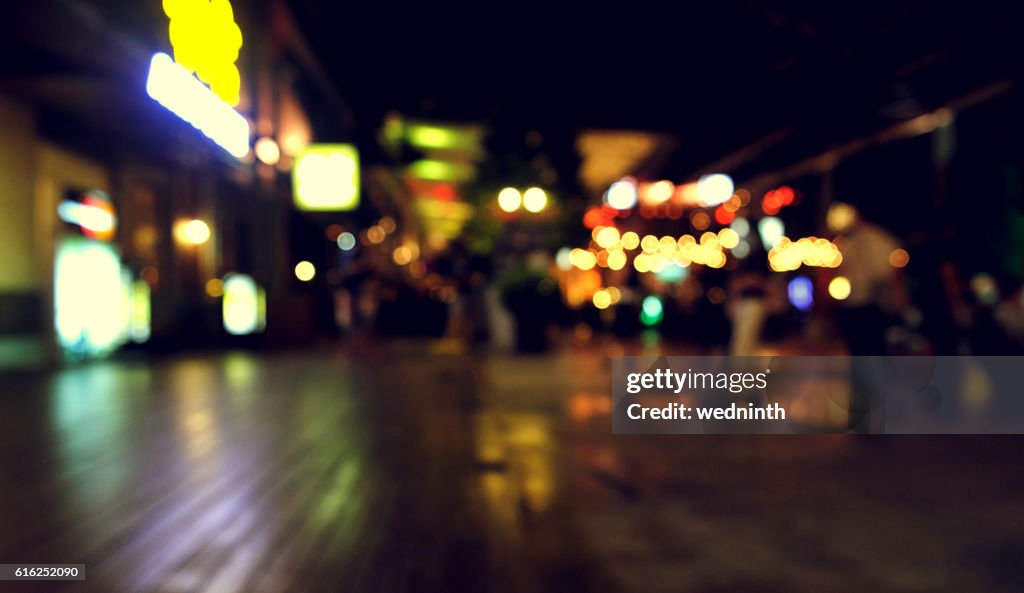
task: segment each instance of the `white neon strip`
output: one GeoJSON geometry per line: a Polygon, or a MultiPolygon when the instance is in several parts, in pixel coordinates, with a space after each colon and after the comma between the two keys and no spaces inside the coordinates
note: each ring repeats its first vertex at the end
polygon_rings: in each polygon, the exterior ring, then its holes
{"type": "Polygon", "coordinates": [[[238,159],[249,153],[250,128],[247,120],[169,56],[163,53],[156,53],[152,58],[147,83],[147,93],[163,106],[191,124],[216,143],[238,159]]]}

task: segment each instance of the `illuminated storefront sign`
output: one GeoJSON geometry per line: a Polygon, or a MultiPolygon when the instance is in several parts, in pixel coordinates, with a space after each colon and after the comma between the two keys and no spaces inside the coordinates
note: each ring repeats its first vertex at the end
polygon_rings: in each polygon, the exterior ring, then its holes
{"type": "Polygon", "coordinates": [[[315,211],[331,211],[352,210],[358,207],[360,197],[359,160],[356,148],[348,144],[314,144],[307,147],[296,159],[293,172],[293,187],[295,204],[300,210],[315,211]]]}
{"type": "Polygon", "coordinates": [[[163,8],[169,19],[169,35],[174,57],[159,52],[152,57],[147,83],[147,93],[165,107],[198,129],[235,157],[242,158],[249,153],[250,131],[248,121],[233,108],[240,103],[241,84],[237,61],[242,44],[242,37],[229,0],[163,0],[163,8]]]}
{"type": "Polygon", "coordinates": [[[152,57],[147,84],[147,92],[156,101],[192,125],[235,157],[242,158],[249,152],[250,129],[248,121],[184,68],[172,60],[167,54],[157,53],[152,57]]]}
{"type": "Polygon", "coordinates": [[[461,202],[457,202],[420,198],[414,201],[414,207],[417,212],[428,235],[433,235],[449,239],[453,239],[458,236],[466,222],[472,217],[473,209],[471,205],[461,202]]]}
{"type": "Polygon", "coordinates": [[[472,164],[463,162],[452,162],[434,159],[421,159],[412,163],[409,167],[410,173],[420,179],[432,181],[467,181],[472,178],[475,172],[472,164]]]}
{"type": "Polygon", "coordinates": [[[245,335],[260,331],[265,328],[265,294],[250,275],[238,274],[231,274],[224,279],[223,284],[222,317],[225,331],[233,335],[245,335]]]}
{"type": "Polygon", "coordinates": [[[124,276],[118,251],[111,245],[82,237],[68,237],[60,242],[56,250],[54,284],[55,328],[59,344],[72,358],[79,358],[107,354],[123,344],[127,336],[124,276]]]}
{"type": "Polygon", "coordinates": [[[409,123],[406,132],[406,137],[409,144],[421,150],[443,150],[479,152],[482,139],[482,131],[476,127],[468,126],[434,125],[425,123],[409,123]]]}

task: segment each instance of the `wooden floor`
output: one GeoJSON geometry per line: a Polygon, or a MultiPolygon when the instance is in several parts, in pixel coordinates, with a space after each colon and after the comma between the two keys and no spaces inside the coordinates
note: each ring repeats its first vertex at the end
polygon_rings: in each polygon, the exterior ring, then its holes
{"type": "Polygon", "coordinates": [[[664,437],[610,433],[609,367],[603,349],[570,348],[545,357],[476,356],[427,348],[400,349],[354,359],[329,352],[286,355],[224,354],[148,363],[99,363],[49,374],[0,377],[0,563],[84,563],[86,581],[0,583],[0,592],[192,593],[441,592],[773,592],[1024,592],[1019,562],[1024,550],[1024,480],[1020,479],[1022,437],[664,437]]]}
{"type": "Polygon", "coordinates": [[[86,582],[0,583],[0,590],[41,591],[262,593],[332,591],[481,591],[493,578],[493,550],[504,536],[489,536],[481,524],[478,491],[481,473],[504,470],[478,466],[471,435],[477,407],[472,366],[431,361],[355,365],[339,356],[256,358],[243,354],[182,360],[155,366],[102,363],[49,375],[7,380],[0,398],[0,557],[3,563],[85,563],[86,582]]]}

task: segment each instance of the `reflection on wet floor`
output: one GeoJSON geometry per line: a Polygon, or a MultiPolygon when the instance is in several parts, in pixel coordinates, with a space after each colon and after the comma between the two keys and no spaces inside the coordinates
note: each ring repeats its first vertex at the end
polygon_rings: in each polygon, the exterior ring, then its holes
{"type": "Polygon", "coordinates": [[[27,591],[261,592],[294,591],[864,591],[1015,591],[1011,559],[1024,531],[1019,505],[1024,487],[1015,477],[1023,442],[1014,438],[882,438],[866,441],[845,437],[617,436],[611,433],[608,365],[601,350],[577,348],[542,357],[426,353],[415,348],[388,353],[372,363],[331,354],[258,356],[243,354],[189,358],[153,365],[102,363],[12,381],[0,402],[0,513],[0,557],[12,562],[68,561],[87,564],[87,582],[31,584],[27,591]]]}
{"type": "Polygon", "coordinates": [[[0,538],[4,558],[25,562],[72,558],[88,566],[88,582],[68,585],[75,590],[190,591],[283,590],[294,585],[300,573],[313,573],[354,557],[355,541],[362,538],[373,480],[369,480],[366,446],[372,445],[353,398],[349,374],[313,362],[280,360],[266,368],[250,356],[233,355],[220,359],[191,359],[155,368],[107,363],[72,369],[24,383],[18,393],[6,393],[2,403],[8,424],[14,414],[22,419],[13,436],[4,442],[5,483],[19,486],[3,490],[5,525],[0,538]],[[42,402],[52,402],[49,424],[39,413],[42,402]]]}

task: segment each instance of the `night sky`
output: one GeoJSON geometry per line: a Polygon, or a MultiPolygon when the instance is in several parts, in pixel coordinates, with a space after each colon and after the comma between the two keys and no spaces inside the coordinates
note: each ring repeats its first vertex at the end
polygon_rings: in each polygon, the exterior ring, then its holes
{"type": "Polygon", "coordinates": [[[1008,22],[997,12],[955,10],[942,2],[879,3],[876,9],[862,3],[845,11],[818,3],[776,10],[755,2],[718,2],[672,10],[619,5],[615,11],[595,4],[574,12],[550,3],[545,6],[478,4],[475,11],[421,4],[414,7],[294,0],[289,3],[363,125],[374,125],[391,108],[413,116],[459,120],[517,122],[532,128],[634,128],[674,133],[681,143],[673,166],[684,174],[779,130],[800,138],[792,150],[841,141],[862,132],[933,109],[1013,69],[1008,22]]]}

